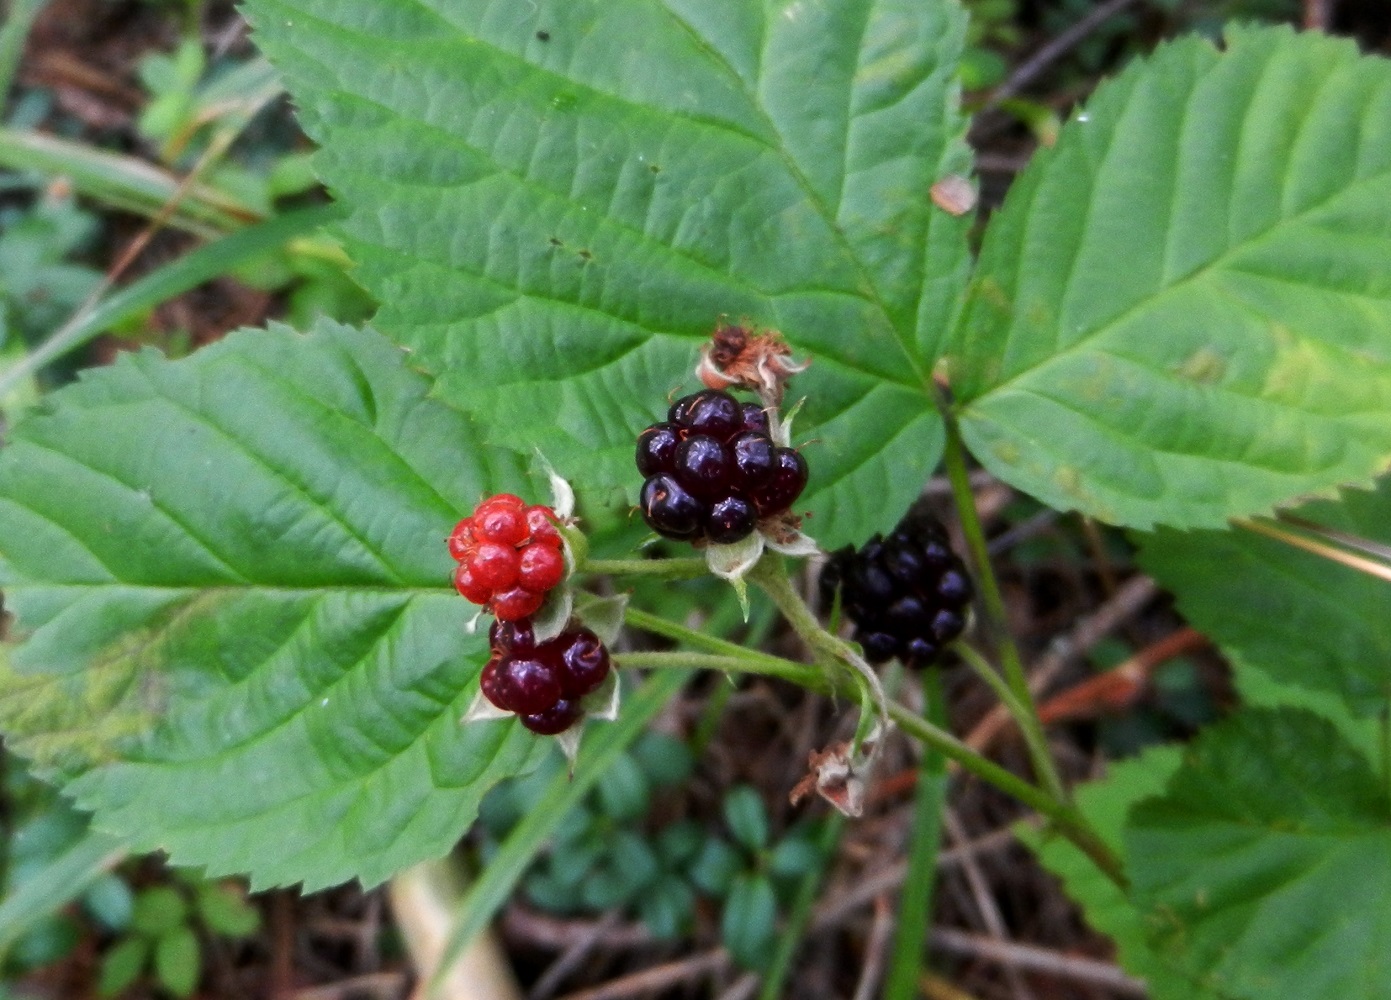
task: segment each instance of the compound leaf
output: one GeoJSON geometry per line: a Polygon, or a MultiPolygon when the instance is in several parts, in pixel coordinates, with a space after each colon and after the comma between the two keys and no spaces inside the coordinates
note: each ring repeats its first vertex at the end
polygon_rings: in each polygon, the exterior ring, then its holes
{"type": "MultiPolygon", "coordinates": [[[[1285,683],[1338,694],[1358,713],[1371,714],[1385,709],[1391,689],[1391,584],[1252,531],[1240,530],[1183,532],[1162,530],[1141,539],[1141,565],[1175,594],[1180,610],[1198,628],[1215,640],[1235,664],[1259,668],[1285,683]]],[[[1347,490],[1338,501],[1315,501],[1292,511],[1302,520],[1391,547],[1391,480],[1382,479],[1375,491],[1347,490]]]]}
{"type": "Polygon", "coordinates": [[[964,438],[980,460],[997,474],[1051,504],[1129,526],[1209,527],[1341,484],[1367,483],[1391,461],[1391,175],[1391,60],[1359,56],[1354,42],[1282,29],[1230,29],[1224,51],[1197,37],[1174,42],[1104,85],[1023,174],[989,227],[964,311],[951,372],[964,438]]]}
{"type": "Polygon", "coordinates": [[[280,68],[307,130],[321,145],[319,172],[351,213],[341,229],[361,282],[383,303],[374,323],[441,379],[440,392],[487,423],[490,441],[529,453],[537,445],[562,472],[590,490],[638,487],[630,459],[636,432],[659,417],[720,315],[781,329],[815,364],[793,387],[809,399],[798,432],[815,441],[807,506],[820,539],[835,545],[886,527],[908,506],[940,454],[942,431],[930,397],[930,376],[965,281],[969,219],[935,207],[928,194],[935,182],[971,169],[955,79],[966,17],[957,0],[886,0],[811,4],[777,0],[418,0],[250,0],[246,6],[260,45],[280,68]]]}
{"type": "Polygon", "coordinates": [[[1133,897],[1146,913],[1152,946],[1212,988],[1239,997],[1295,996],[1312,1000],[1356,1000],[1391,997],[1391,907],[1391,801],[1365,757],[1345,741],[1331,722],[1306,711],[1246,709],[1199,735],[1162,797],[1143,801],[1130,812],[1125,841],[1133,897]]]}
{"type": "Polygon", "coordinates": [[[448,586],[451,563],[443,542],[454,520],[485,492],[523,487],[515,462],[489,457],[468,417],[428,396],[432,382],[405,367],[402,351],[375,333],[323,323],[308,337],[281,330],[240,333],[173,364],[148,353],[128,357],[58,393],[13,431],[0,460],[0,576],[18,640],[0,679],[0,719],[9,743],[95,814],[95,824],[142,850],[167,849],[174,862],[251,875],[255,884],[378,882],[409,862],[445,852],[473,817],[487,787],[524,767],[538,742],[512,722],[458,723],[475,690],[486,641],[462,631],[470,610],[448,586]]]}

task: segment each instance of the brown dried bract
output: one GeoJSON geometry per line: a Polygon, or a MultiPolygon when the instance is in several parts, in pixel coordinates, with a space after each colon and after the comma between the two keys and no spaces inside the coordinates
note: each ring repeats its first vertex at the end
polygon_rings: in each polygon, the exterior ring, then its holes
{"type": "Polygon", "coordinates": [[[858,817],[863,813],[866,777],[877,754],[881,729],[878,725],[862,742],[858,753],[854,753],[850,743],[844,741],[833,744],[824,750],[812,750],[808,756],[809,773],[793,788],[789,796],[790,801],[794,806],[814,791],[845,816],[858,817]]]}
{"type": "Polygon", "coordinates": [[[776,330],[758,331],[750,325],[742,323],[737,325],[721,322],[706,345],[702,349],[702,357],[696,371],[703,384],[713,389],[741,388],[756,392],[767,406],[778,406],[781,402],[787,381],[793,375],[806,369],[810,362],[793,361],[791,349],[776,330]]]}

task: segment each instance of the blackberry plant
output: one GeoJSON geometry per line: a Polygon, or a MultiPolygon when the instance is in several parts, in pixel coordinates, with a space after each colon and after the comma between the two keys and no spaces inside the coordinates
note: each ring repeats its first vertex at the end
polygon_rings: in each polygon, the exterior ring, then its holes
{"type": "MultiPolygon", "coordinates": [[[[554,661],[504,648],[485,683],[513,711],[473,717],[492,652],[450,582],[544,646],[575,617],[607,641],[611,673],[629,678],[617,722],[587,729],[570,783],[551,787],[557,803],[582,793],[696,668],[776,675],[863,708],[854,737],[818,752],[813,784],[851,812],[887,722],[1034,811],[1052,834],[1039,847],[1157,997],[1358,997],[1384,997],[1384,943],[1391,934],[1391,718],[1384,584],[1391,432],[1391,62],[1318,34],[1248,27],[1167,43],[1098,88],[1018,178],[972,252],[972,157],[956,81],[967,25],[956,0],[743,4],[632,0],[418,0],[247,0],[247,11],[321,151],[316,166],[344,211],[334,228],[380,308],[370,326],[239,332],[180,361],[130,354],[9,421],[0,467],[0,579],[10,620],[0,695],[5,740],[124,845],[266,884],[374,881],[453,846],[488,787],[535,766],[547,743],[514,716],[557,730],[572,712],[554,661]],[[1060,779],[1005,612],[967,475],[971,457],[992,477],[1049,505],[1134,532],[1144,557],[1229,655],[1247,700],[1183,753],[1151,753],[1077,794],[1060,779]],[[885,691],[857,648],[824,630],[788,574],[786,560],[888,534],[940,465],[950,480],[994,663],[958,637],[956,647],[1009,710],[1030,751],[1028,776],[986,758],[885,691]],[[679,581],[710,568],[769,597],[811,662],[744,648],[664,615],[659,600],[620,608],[626,577],[679,581]],[[534,494],[555,468],[571,480],[595,532],[564,524],[568,567],[513,504],[440,544],[479,496],[534,494]],[[709,393],[661,417],[720,316],[784,336],[802,362],[712,341],[695,369],[706,388],[756,393],[766,421],[709,393]],[[640,511],[664,534],[706,542],[705,559],[641,557],[610,503],[640,511]],[[609,644],[603,616],[677,645],[609,644]],[[793,412],[815,474],[789,445],[793,412]]],[[[459,937],[476,930],[556,819],[537,814],[479,880],[459,937]]],[[[895,949],[889,995],[910,996],[922,940],[895,949]]]]}

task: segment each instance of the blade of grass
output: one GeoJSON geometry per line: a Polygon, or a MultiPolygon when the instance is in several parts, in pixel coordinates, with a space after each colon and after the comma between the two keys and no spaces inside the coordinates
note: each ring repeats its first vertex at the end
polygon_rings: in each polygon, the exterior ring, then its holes
{"type": "MultiPolygon", "coordinates": [[[[81,143],[32,132],[0,127],[0,167],[16,170],[31,170],[46,175],[66,178],[79,193],[114,207],[149,217],[157,216],[178,193],[181,183],[179,176],[134,157],[101,151],[81,143]]],[[[181,230],[209,239],[260,220],[260,213],[206,183],[195,183],[185,191],[168,223],[181,230]]]]}
{"type": "Polygon", "coordinates": [[[11,0],[8,16],[0,30],[0,111],[3,111],[28,34],[37,16],[48,0],[11,0]]]}
{"type": "MultiPolygon", "coordinates": [[[[929,921],[932,910],[945,800],[949,782],[946,756],[930,746],[924,746],[915,795],[908,872],[900,897],[897,925],[883,1000],[912,1000],[917,997],[924,961],[929,921]]],[[[923,674],[924,716],[928,722],[943,729],[948,723],[939,670],[932,669],[923,674]]]]}
{"type": "Polygon", "coordinates": [[[818,843],[820,863],[805,874],[798,886],[795,898],[759,995],[759,1000],[776,1000],[780,996],[810,920],[812,908],[819,893],[827,865],[835,853],[846,825],[845,818],[836,811],[829,816],[818,843]]]}
{"type": "Polygon", "coordinates": [[[312,231],[337,217],[340,210],[335,206],[322,206],[293,211],[224,237],[194,250],[110,295],[90,309],[78,314],[17,364],[0,373],[0,399],[30,375],[65,353],[142,312],[312,231]]]}
{"type": "MultiPolygon", "coordinates": [[[[546,792],[547,807],[527,814],[514,828],[460,904],[456,924],[441,954],[438,969],[449,969],[469,942],[488,924],[504,904],[527,867],[568,812],[587,795],[623,751],[635,741],[647,725],[693,675],[686,668],[656,671],[624,704],[618,721],[589,727],[572,778],[560,773],[546,792]]],[[[423,996],[438,997],[440,984],[435,977],[426,985],[423,996]]]]}

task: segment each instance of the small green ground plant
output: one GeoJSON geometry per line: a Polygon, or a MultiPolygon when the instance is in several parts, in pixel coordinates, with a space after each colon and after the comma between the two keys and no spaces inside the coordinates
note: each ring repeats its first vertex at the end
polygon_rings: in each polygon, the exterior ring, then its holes
{"type": "Polygon", "coordinates": [[[633,600],[625,623],[679,644],[673,651],[617,651],[629,690],[616,722],[587,727],[572,781],[558,774],[546,793],[555,809],[520,819],[476,887],[460,939],[476,929],[523,866],[694,669],[771,674],[862,706],[861,739],[885,720],[1038,812],[1030,840],[1156,997],[1387,997],[1391,926],[1391,646],[1384,581],[1390,519],[1391,299],[1391,64],[1320,35],[1248,27],[1169,43],[1102,85],[1020,177],[972,252],[971,157],[956,83],[967,18],[954,0],[810,2],[248,0],[258,43],[280,72],[320,150],[315,165],[346,213],[334,228],[380,308],[370,326],[244,331],[175,363],[142,352],[48,397],[11,430],[0,464],[0,577],[13,621],[0,700],[6,739],[121,843],[265,885],[381,881],[407,864],[448,851],[496,783],[535,767],[549,746],[511,720],[459,722],[477,696],[487,640],[467,630],[442,539],[483,494],[544,492],[539,453],[574,486],[589,533],[573,539],[572,584],[703,575],[704,559],[635,557],[642,530],[616,514],[634,500],[633,439],[663,413],[721,315],[780,332],[811,365],[794,383],[810,472],[807,531],[827,551],[890,529],[944,464],[981,591],[982,624],[957,647],[1013,713],[1033,752],[1027,779],[975,754],[940,725],[876,691],[855,648],[826,630],[790,582],[784,556],[768,552],[744,575],[806,643],[808,664],[715,638],[633,600]],[[1048,754],[968,486],[968,458],[1039,501],[1133,531],[1143,561],[1232,660],[1244,704],[1185,748],[1151,750],[1079,791],[1064,786],[1048,754]]]}

